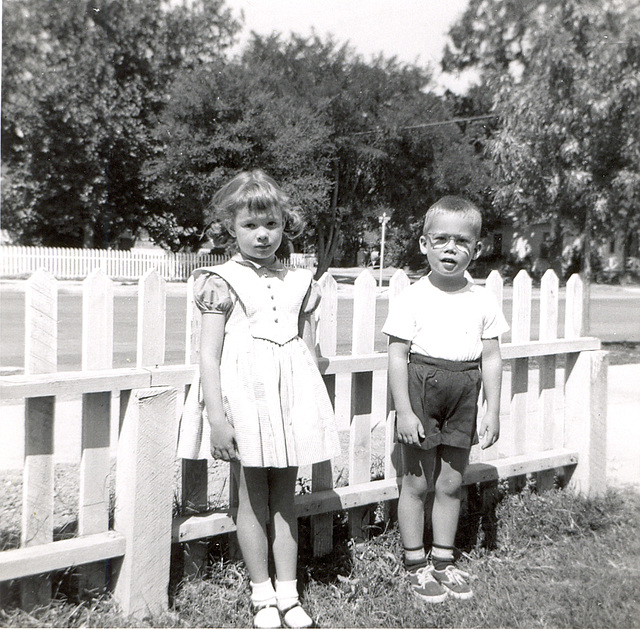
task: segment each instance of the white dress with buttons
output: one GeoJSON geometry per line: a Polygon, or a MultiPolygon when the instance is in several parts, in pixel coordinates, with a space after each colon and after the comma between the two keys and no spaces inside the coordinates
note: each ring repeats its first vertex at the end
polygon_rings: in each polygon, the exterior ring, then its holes
{"type": "Polygon", "coordinates": [[[195,271],[194,296],[196,303],[202,312],[216,312],[226,317],[224,341],[221,360],[221,387],[226,418],[234,427],[241,463],[248,467],[282,467],[306,465],[333,458],[339,454],[340,448],[333,409],[323,381],[306,344],[298,335],[298,320],[300,312],[309,313],[317,307],[320,298],[319,289],[306,269],[287,269],[278,263],[270,267],[260,267],[236,257],[225,264],[195,271]]]}

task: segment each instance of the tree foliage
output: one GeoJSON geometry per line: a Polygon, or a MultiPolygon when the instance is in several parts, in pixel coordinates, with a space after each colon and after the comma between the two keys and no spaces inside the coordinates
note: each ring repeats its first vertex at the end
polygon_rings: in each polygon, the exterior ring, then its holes
{"type": "Polygon", "coordinates": [[[558,223],[558,230],[589,234],[589,240],[640,227],[640,41],[639,20],[616,2],[588,3],[569,1],[544,14],[545,35],[532,46],[532,60],[518,82],[505,77],[496,93],[495,110],[502,120],[491,144],[500,184],[496,194],[496,204],[517,209],[521,220],[546,219],[558,223]]]}
{"type": "MultiPolygon", "coordinates": [[[[157,224],[158,236],[173,240],[176,247],[200,235],[207,220],[207,202],[225,178],[242,169],[258,166],[266,169],[284,184],[307,219],[305,243],[318,254],[318,273],[323,273],[339,251],[344,258],[354,257],[366,230],[378,227],[378,216],[383,210],[393,213],[395,234],[405,239],[415,232],[415,221],[438,196],[456,190],[479,198],[487,189],[486,172],[478,168],[474,152],[455,125],[426,128],[424,123],[451,119],[451,112],[442,100],[426,91],[430,78],[426,70],[380,57],[367,64],[349,49],[329,39],[254,35],[239,61],[186,75],[179,83],[161,121],[158,155],[148,163],[147,175],[153,183],[153,199],[175,209],[173,224],[157,224]]],[[[407,262],[404,249],[397,256],[399,262],[407,262]]]]}
{"type": "Polygon", "coordinates": [[[168,88],[177,73],[215,59],[230,42],[237,26],[219,0],[199,0],[188,6],[171,7],[161,0],[90,0],[82,2],[59,0],[54,6],[44,0],[7,0],[3,5],[3,79],[2,102],[3,225],[23,242],[70,246],[92,245],[102,247],[113,245],[125,230],[136,230],[154,209],[149,206],[140,167],[151,151],[150,132],[166,101],[168,88]]]}
{"type": "Polygon", "coordinates": [[[481,90],[493,94],[493,111],[499,117],[489,145],[496,183],[494,205],[521,223],[548,219],[554,226],[555,255],[559,254],[563,232],[590,234],[584,241],[588,248],[591,239],[639,228],[640,206],[640,44],[638,8],[616,0],[599,1],[559,0],[471,0],[466,13],[450,32],[451,43],[443,60],[447,69],[477,68],[481,75],[481,90]]]}

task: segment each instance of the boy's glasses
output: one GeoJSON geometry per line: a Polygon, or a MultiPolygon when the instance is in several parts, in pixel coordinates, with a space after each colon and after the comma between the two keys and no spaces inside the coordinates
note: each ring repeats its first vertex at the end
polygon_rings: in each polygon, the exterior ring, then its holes
{"type": "Polygon", "coordinates": [[[456,248],[463,253],[469,253],[475,245],[476,241],[463,236],[435,233],[427,233],[428,240],[434,249],[441,249],[447,246],[452,239],[456,248]]]}

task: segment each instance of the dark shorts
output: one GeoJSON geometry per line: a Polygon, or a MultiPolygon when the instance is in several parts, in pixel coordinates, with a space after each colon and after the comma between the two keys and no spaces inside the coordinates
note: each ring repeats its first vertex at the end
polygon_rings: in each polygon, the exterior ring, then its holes
{"type": "Polygon", "coordinates": [[[427,450],[442,444],[459,448],[470,449],[473,444],[478,443],[476,428],[479,394],[481,382],[479,361],[453,361],[428,357],[416,354],[410,354],[408,368],[408,390],[413,411],[422,422],[426,436],[419,447],[427,450]]]}

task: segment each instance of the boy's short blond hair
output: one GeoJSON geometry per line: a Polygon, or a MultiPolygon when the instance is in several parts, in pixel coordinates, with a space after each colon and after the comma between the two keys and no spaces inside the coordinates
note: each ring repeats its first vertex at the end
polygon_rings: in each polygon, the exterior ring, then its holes
{"type": "Polygon", "coordinates": [[[482,214],[480,209],[473,203],[461,197],[455,196],[445,196],[440,199],[429,208],[425,216],[423,227],[423,235],[426,236],[428,231],[429,226],[434,216],[447,213],[456,214],[460,214],[465,217],[468,217],[469,222],[475,231],[478,238],[482,228],[482,214]]]}

